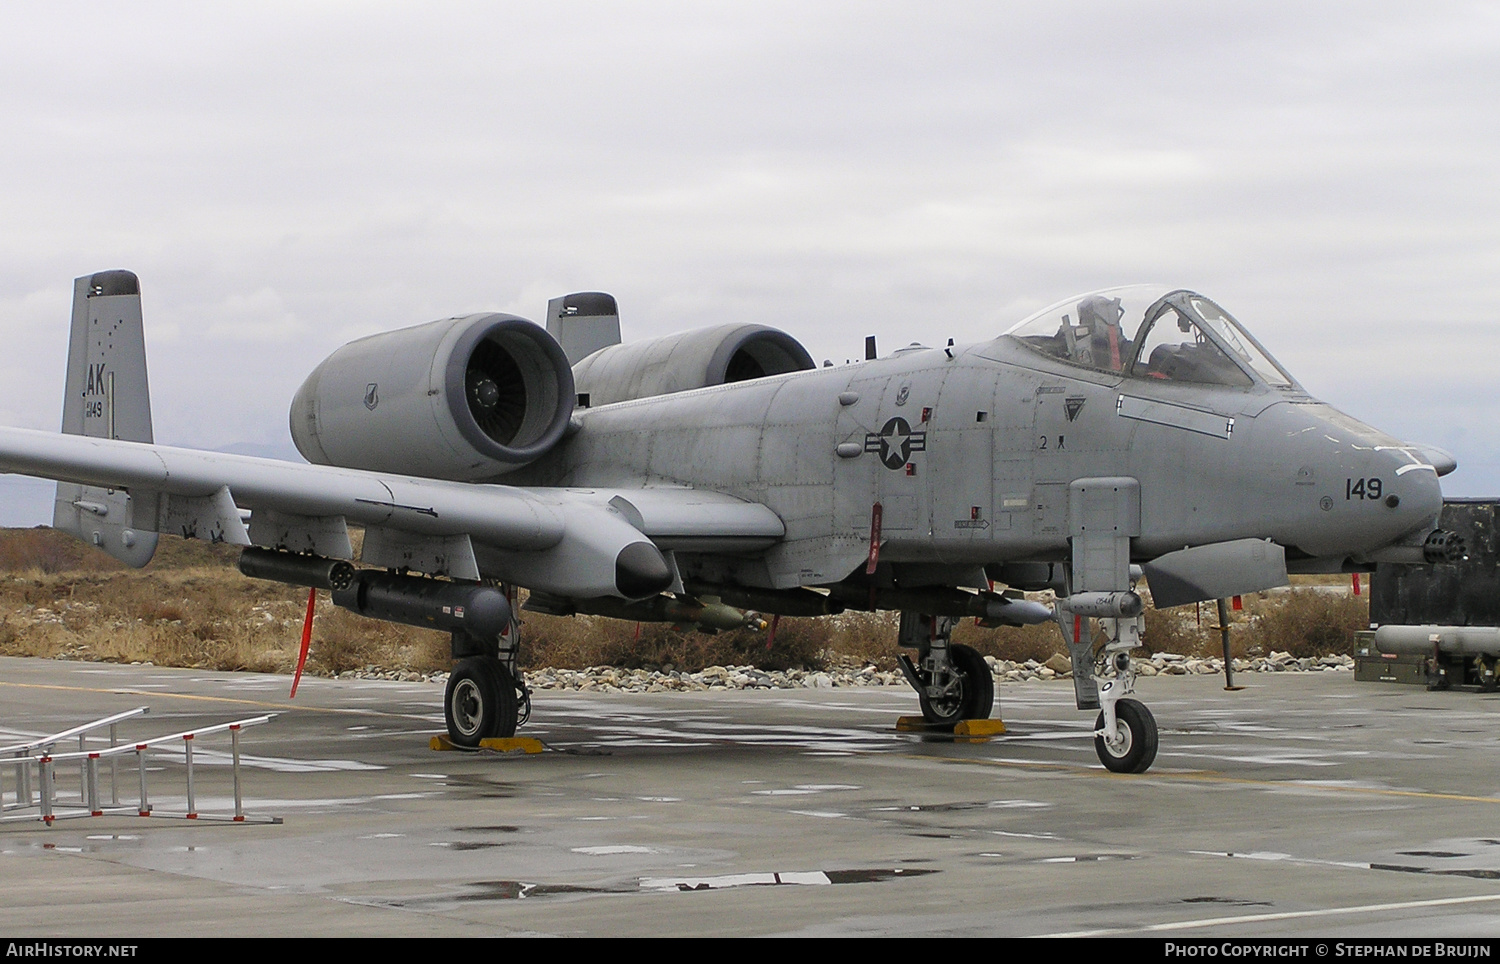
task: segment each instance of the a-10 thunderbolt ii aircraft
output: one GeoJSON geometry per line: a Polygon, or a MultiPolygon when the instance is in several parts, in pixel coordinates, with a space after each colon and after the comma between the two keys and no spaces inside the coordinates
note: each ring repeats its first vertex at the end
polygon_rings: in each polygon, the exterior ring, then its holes
{"type": "Polygon", "coordinates": [[[1143,772],[1157,754],[1156,722],[1132,692],[1132,657],[1144,627],[1136,580],[1143,571],[1159,608],[1283,586],[1289,574],[1456,558],[1462,544],[1435,526],[1442,501],[1438,477],[1455,466],[1446,452],[1395,440],[1312,398],[1233,317],[1192,291],[1140,285],[1069,298],[978,344],[903,348],[884,357],[820,369],[792,336],[758,324],[730,324],[621,345],[614,298],[586,292],[552,300],[546,329],[515,316],[476,313],[367,337],[341,347],[314,369],[291,402],[290,432],[307,465],[153,445],[138,283],[129,271],[107,271],[76,280],[62,434],[0,428],[0,469],[59,480],[54,523],[137,567],[151,559],[160,531],[241,545],[244,573],[332,591],[334,603],[366,616],[451,631],[454,664],[444,701],[450,739],[461,746],[513,733],[530,700],[517,664],[516,587],[529,589],[527,609],[723,627],[759,623],[759,615],[815,616],[849,609],[899,610],[903,668],[932,723],[989,716],[994,678],[974,649],[949,643],[952,624],[969,615],[991,625],[1057,622],[1071,654],[1078,707],[1098,710],[1095,747],[1109,770],[1143,772]],[[1024,600],[1023,591],[1052,589],[1055,607],[1024,600]],[[347,524],[365,529],[355,566],[347,524]]]}

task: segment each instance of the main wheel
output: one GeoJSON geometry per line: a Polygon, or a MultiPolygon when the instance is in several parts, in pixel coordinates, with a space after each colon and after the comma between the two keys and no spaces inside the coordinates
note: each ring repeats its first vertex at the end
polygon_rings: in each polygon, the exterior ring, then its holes
{"type": "Polygon", "coordinates": [[[515,683],[505,666],[493,657],[477,656],[463,659],[456,664],[449,678],[445,696],[445,715],[450,741],[458,746],[475,749],[484,738],[513,736],[516,728],[518,708],[515,683]]]}
{"type": "Polygon", "coordinates": [[[919,700],[924,719],[929,723],[945,725],[955,724],[963,720],[988,718],[993,710],[994,696],[994,678],[984,658],[973,648],[954,644],[950,649],[950,659],[959,675],[958,684],[948,696],[938,701],[931,700],[925,692],[919,692],[919,700]]]}
{"type": "MultiPolygon", "coordinates": [[[[1153,716],[1143,704],[1134,699],[1122,698],[1115,704],[1116,732],[1121,739],[1117,745],[1112,747],[1098,734],[1095,738],[1096,751],[1103,765],[1112,772],[1125,773],[1143,773],[1152,765],[1158,750],[1158,730],[1153,716]]],[[[1095,731],[1104,729],[1104,716],[1101,712],[1095,723],[1095,731]]]]}

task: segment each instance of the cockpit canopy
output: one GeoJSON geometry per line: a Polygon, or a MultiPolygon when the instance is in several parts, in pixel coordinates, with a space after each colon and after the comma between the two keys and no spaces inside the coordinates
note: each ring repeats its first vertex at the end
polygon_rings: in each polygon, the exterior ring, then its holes
{"type": "Polygon", "coordinates": [[[1005,333],[1033,349],[1078,366],[1134,377],[1173,382],[1248,388],[1258,381],[1274,388],[1293,389],[1297,384],[1234,318],[1212,301],[1194,292],[1160,286],[1139,285],[1109,289],[1068,299],[1030,316],[1005,333]]]}

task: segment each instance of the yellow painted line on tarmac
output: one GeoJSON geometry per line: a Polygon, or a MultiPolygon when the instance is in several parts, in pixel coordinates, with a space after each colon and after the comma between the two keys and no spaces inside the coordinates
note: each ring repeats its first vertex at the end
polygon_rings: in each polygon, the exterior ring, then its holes
{"type": "Polygon", "coordinates": [[[1231,776],[1213,771],[1202,771],[1183,773],[1153,771],[1143,774],[1121,774],[1094,767],[1067,764],[983,759],[944,759],[939,762],[961,765],[981,765],[1005,768],[1050,770],[1078,775],[1115,780],[1146,780],[1232,784],[1282,790],[1291,789],[1450,801],[1500,804],[1500,797],[1365,787],[1358,787],[1288,781],[1275,781],[1231,776]]]}

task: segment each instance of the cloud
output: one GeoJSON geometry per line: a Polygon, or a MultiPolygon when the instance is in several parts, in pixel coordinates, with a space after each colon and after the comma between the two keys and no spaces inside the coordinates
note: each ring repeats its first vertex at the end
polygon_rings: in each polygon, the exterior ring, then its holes
{"type": "MultiPolygon", "coordinates": [[[[1238,316],[1305,382],[1374,424],[1427,439],[1461,427],[1459,462],[1484,453],[1500,404],[1481,376],[1500,318],[1500,196],[1492,166],[1500,151],[1500,14],[1470,3],[1211,6],[1184,2],[762,4],[725,7],[686,3],[359,5],[329,2],[226,7],[47,5],[0,13],[0,214],[0,337],[17,349],[0,367],[14,424],[56,425],[70,278],[109,266],[142,275],[159,437],[199,445],[280,440],[290,393],[319,359],[349,338],[463,312],[498,308],[539,319],[550,294],[602,288],[618,295],[628,337],[735,319],[771,323],[802,337],[817,358],[856,357],[868,332],[884,344],[992,337],[1031,310],[1073,292],[1136,281],[1178,282],[1205,291],[1238,316]]],[[[1493,458],[1481,484],[1500,490],[1493,458]]]]}

